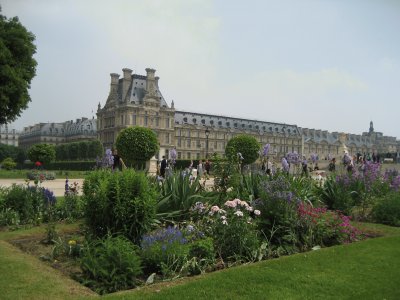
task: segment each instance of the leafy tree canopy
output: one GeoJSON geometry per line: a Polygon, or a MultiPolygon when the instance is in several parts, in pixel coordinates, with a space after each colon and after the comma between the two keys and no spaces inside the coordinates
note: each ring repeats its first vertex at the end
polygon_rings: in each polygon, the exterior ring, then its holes
{"type": "Polygon", "coordinates": [[[36,67],[37,63],[33,56],[36,51],[36,47],[33,43],[36,37],[22,25],[17,17],[9,19],[0,14],[0,124],[5,124],[14,121],[28,105],[31,100],[28,91],[32,79],[36,73],[36,67]]]}
{"type": "Polygon", "coordinates": [[[38,161],[42,163],[43,164],[49,163],[55,160],[56,156],[55,146],[50,144],[37,144],[28,149],[28,155],[29,159],[33,162],[37,162],[38,161]]]}
{"type": "Polygon", "coordinates": [[[159,151],[159,146],[156,134],[150,129],[136,126],[124,129],[118,134],[116,141],[116,147],[120,156],[127,162],[131,165],[134,163],[147,161],[159,151]]]}
{"type": "Polygon", "coordinates": [[[229,140],[226,147],[225,152],[228,159],[236,161],[239,158],[238,153],[242,154],[243,159],[242,163],[245,165],[250,164],[256,161],[259,155],[260,145],[254,136],[246,135],[238,135],[229,140]]]}

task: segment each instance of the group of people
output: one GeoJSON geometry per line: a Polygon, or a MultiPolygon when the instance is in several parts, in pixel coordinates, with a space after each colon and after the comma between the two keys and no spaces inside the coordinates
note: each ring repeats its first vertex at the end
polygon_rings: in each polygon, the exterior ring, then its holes
{"type": "MultiPolygon", "coordinates": [[[[167,160],[165,156],[163,156],[161,161],[157,164],[157,173],[160,177],[165,178],[172,174],[172,166],[171,162],[167,160]]],[[[201,179],[204,175],[207,179],[209,177],[211,168],[211,162],[207,159],[206,161],[200,160],[199,161],[197,167],[197,176],[201,179]]],[[[186,169],[186,173],[192,174],[193,168],[194,170],[194,164],[192,159],[189,166],[186,169]]]]}

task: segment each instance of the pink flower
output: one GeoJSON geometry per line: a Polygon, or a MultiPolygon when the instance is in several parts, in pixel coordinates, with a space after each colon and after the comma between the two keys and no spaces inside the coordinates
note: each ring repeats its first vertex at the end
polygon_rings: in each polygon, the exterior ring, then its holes
{"type": "Polygon", "coordinates": [[[254,214],[257,216],[258,216],[262,213],[258,210],[254,210],[254,214]]]}
{"type": "Polygon", "coordinates": [[[216,206],[212,206],[211,208],[211,212],[215,213],[213,212],[217,212],[221,209],[219,207],[215,205],[216,206]]]}
{"type": "Polygon", "coordinates": [[[238,204],[234,201],[226,201],[224,205],[228,207],[235,208],[237,205],[238,204]]]}

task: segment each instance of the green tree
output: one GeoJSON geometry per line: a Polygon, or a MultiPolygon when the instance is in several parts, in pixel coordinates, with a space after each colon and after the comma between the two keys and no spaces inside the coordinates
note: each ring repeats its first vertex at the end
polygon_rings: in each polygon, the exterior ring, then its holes
{"type": "Polygon", "coordinates": [[[250,164],[256,161],[259,156],[260,145],[254,136],[246,135],[238,135],[229,140],[226,147],[225,152],[226,155],[229,160],[238,161],[239,158],[238,153],[240,153],[243,158],[242,165],[250,164]]]}
{"type": "Polygon", "coordinates": [[[36,51],[36,47],[33,43],[36,37],[22,25],[17,17],[9,19],[0,14],[0,124],[5,124],[14,121],[28,105],[31,100],[28,92],[32,78],[35,76],[37,63],[33,56],[36,51]]]}
{"type": "Polygon", "coordinates": [[[55,160],[56,156],[56,153],[54,145],[48,144],[36,144],[29,148],[28,152],[28,156],[29,158],[32,162],[36,162],[38,161],[42,163],[43,164],[50,163],[50,162],[55,160]]]}
{"type": "Polygon", "coordinates": [[[23,163],[26,158],[26,154],[24,150],[15,146],[11,145],[0,144],[0,161],[2,161],[6,158],[10,157],[14,161],[18,162],[19,163],[23,163]]]}
{"type": "Polygon", "coordinates": [[[118,134],[116,141],[116,147],[120,156],[121,156],[128,165],[133,166],[133,165],[142,167],[144,163],[157,153],[159,146],[156,134],[150,129],[136,126],[124,129],[118,134]]]}

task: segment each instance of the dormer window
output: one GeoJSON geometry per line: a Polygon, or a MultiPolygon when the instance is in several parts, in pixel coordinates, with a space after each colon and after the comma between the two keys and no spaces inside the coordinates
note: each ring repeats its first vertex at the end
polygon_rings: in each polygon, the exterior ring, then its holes
{"type": "Polygon", "coordinates": [[[201,122],[204,126],[205,123],[205,119],[202,119],[201,122]]]}
{"type": "Polygon", "coordinates": [[[187,122],[187,117],[184,117],[183,120],[186,124],[187,122]]]}
{"type": "Polygon", "coordinates": [[[193,118],[192,121],[194,124],[197,122],[196,118],[193,118]]]}
{"type": "Polygon", "coordinates": [[[213,125],[214,123],[214,121],[212,120],[210,120],[210,124],[213,125]]]}

